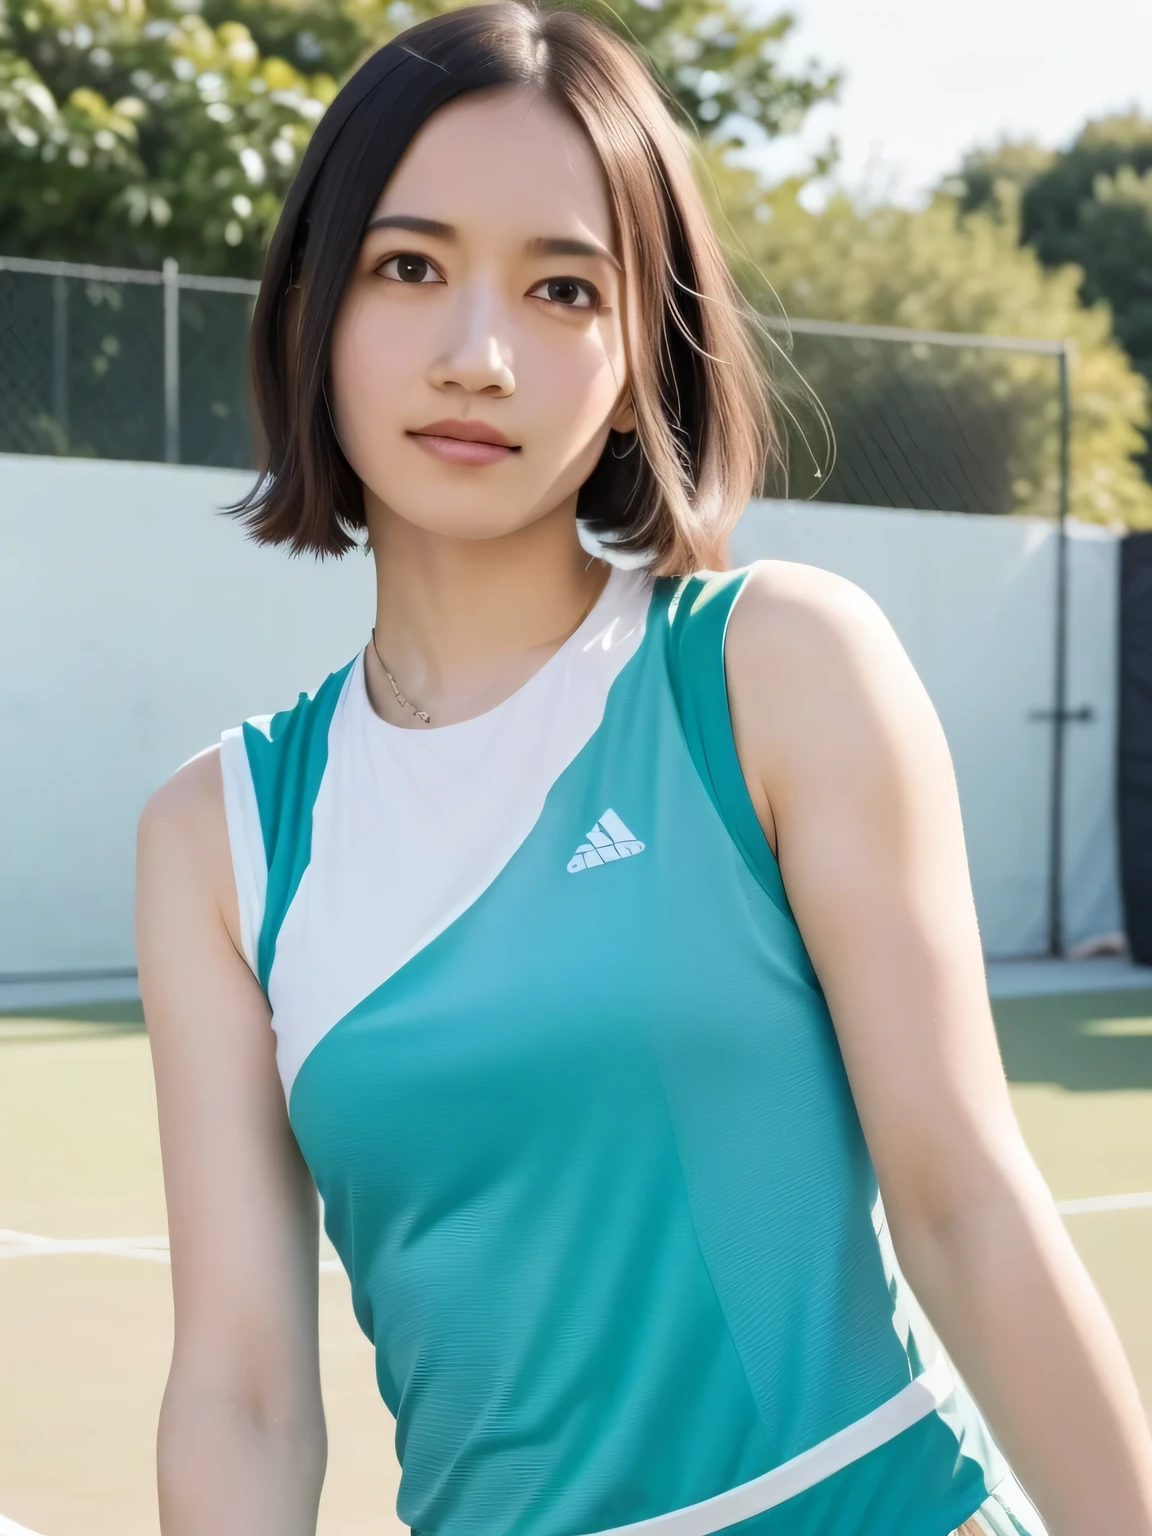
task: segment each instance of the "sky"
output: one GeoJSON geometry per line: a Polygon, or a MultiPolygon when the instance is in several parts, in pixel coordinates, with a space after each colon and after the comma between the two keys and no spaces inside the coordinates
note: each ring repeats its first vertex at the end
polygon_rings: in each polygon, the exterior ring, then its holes
{"type": "Polygon", "coordinates": [[[756,161],[775,176],[794,170],[835,133],[842,143],[841,180],[851,186],[869,185],[899,202],[914,206],[934,182],[957,167],[964,151],[976,144],[993,145],[1004,135],[1034,137],[1053,147],[1069,140],[1087,118],[1138,106],[1152,116],[1152,0],[753,0],[754,15],[774,15],[789,9],[798,20],[784,60],[795,65],[812,59],[845,75],[839,102],[814,109],[802,134],[790,142],[779,141],[756,153],[756,161]]]}

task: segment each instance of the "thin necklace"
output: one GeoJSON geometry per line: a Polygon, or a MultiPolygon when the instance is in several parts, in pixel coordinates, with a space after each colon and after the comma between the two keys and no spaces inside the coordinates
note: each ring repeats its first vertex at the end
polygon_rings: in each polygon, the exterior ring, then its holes
{"type": "Polygon", "coordinates": [[[400,691],[392,674],[384,662],[377,645],[374,625],[371,631],[373,648],[391,686],[397,701],[402,707],[411,710],[413,714],[427,725],[431,725],[431,719],[427,712],[416,708],[400,691]]]}
{"type": "MultiPolygon", "coordinates": [[[[425,711],[418,708],[402,694],[391,672],[382,658],[377,645],[374,625],[371,630],[372,646],[390,684],[398,704],[403,708],[411,711],[413,715],[427,725],[432,724],[429,714],[425,711]]],[[[581,626],[602,594],[607,583],[605,581],[595,593],[576,622],[561,640],[557,649],[565,643],[581,626]]]]}

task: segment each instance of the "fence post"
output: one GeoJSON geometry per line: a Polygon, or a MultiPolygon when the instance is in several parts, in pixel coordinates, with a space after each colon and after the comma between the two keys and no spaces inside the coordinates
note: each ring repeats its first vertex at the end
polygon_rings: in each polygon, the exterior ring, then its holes
{"type": "Polygon", "coordinates": [[[163,345],[165,452],[165,462],[180,463],[180,387],[178,262],[173,258],[166,258],[163,263],[163,302],[164,322],[163,345]]]}
{"type": "Polygon", "coordinates": [[[53,280],[53,414],[60,428],[63,439],[67,442],[69,429],[68,366],[69,355],[67,278],[58,274],[53,280]]]}
{"type": "Polygon", "coordinates": [[[1059,958],[1064,952],[1063,878],[1063,837],[1065,745],[1069,715],[1067,695],[1068,610],[1068,543],[1067,520],[1070,508],[1070,458],[1071,412],[1069,366],[1069,346],[1065,342],[1059,354],[1060,422],[1059,507],[1056,552],[1055,637],[1053,723],[1051,770],[1051,803],[1049,892],[1049,955],[1059,958]]]}

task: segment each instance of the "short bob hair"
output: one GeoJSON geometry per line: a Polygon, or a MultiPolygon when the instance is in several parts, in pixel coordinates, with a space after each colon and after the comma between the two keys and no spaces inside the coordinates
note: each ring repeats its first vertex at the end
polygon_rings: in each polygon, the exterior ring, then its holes
{"type": "Polygon", "coordinates": [[[625,287],[625,347],[637,427],[633,434],[610,433],[603,454],[579,492],[576,515],[594,535],[643,560],[655,574],[680,574],[725,564],[726,537],[778,451],[767,368],[752,336],[751,310],[739,292],[693,175],[691,134],[675,122],[666,92],[628,42],[582,10],[535,0],[498,0],[443,13],[407,29],[367,59],[336,96],[311,138],[270,244],[251,330],[251,385],[262,448],[260,480],[234,508],[256,540],[322,556],[347,553],[365,525],[362,485],[338,446],[325,394],[334,321],[371,211],[412,138],[438,108],[465,93],[499,87],[531,88],[570,114],[584,131],[603,167],[625,287]]]}

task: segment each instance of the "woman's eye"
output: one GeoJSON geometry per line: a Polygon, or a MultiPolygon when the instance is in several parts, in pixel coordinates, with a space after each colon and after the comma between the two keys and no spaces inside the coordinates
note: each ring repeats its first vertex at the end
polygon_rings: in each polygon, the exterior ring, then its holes
{"type": "MultiPolygon", "coordinates": [[[[576,308],[596,308],[600,301],[599,290],[588,280],[565,277],[557,277],[544,280],[532,291],[545,290],[540,296],[559,307],[576,308]]],[[[444,281],[433,266],[429,259],[417,253],[401,252],[386,258],[375,269],[378,274],[409,285],[444,281]]]]}
{"type": "Polygon", "coordinates": [[[542,296],[562,307],[579,308],[596,308],[599,302],[600,296],[594,285],[585,280],[567,277],[549,278],[536,287],[548,290],[542,296]],[[587,302],[578,302],[583,294],[587,302]]]}
{"type": "Polygon", "coordinates": [[[442,281],[428,259],[416,253],[397,253],[384,260],[376,269],[379,274],[388,276],[403,283],[416,284],[428,281],[431,274],[431,281],[442,281]],[[394,265],[396,269],[393,273],[388,271],[394,265]]]}

